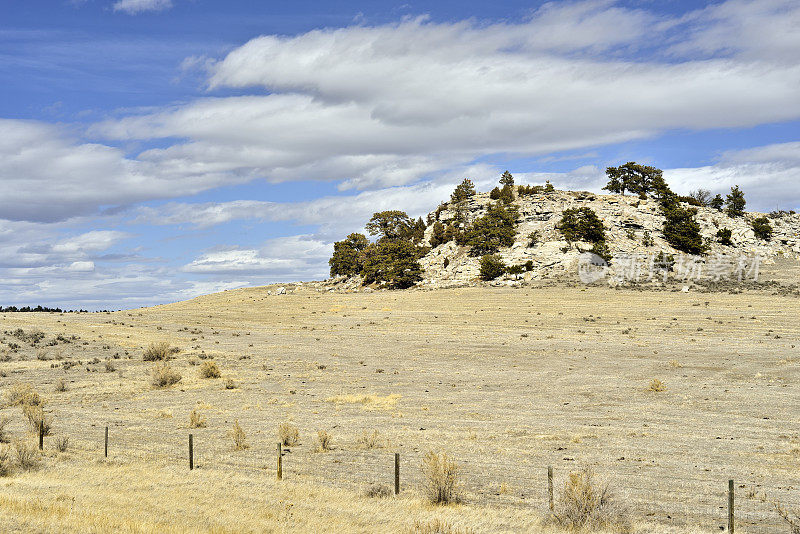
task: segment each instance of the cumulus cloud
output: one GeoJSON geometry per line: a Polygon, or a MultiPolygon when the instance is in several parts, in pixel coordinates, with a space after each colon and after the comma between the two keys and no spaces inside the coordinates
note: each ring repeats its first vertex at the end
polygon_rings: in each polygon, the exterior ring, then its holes
{"type": "Polygon", "coordinates": [[[701,129],[750,126],[800,117],[796,88],[800,82],[800,60],[795,56],[775,61],[774,50],[792,45],[795,30],[784,22],[778,24],[778,13],[792,21],[800,11],[792,2],[775,0],[731,1],[675,19],[602,1],[544,5],[523,22],[483,25],[473,21],[434,23],[420,17],[393,24],[317,30],[290,37],[270,35],[255,38],[210,66],[209,88],[267,89],[271,94],[205,99],[148,114],[95,124],[92,134],[118,140],[183,139],[187,141],[143,152],[138,160],[174,174],[216,172],[238,177],[262,177],[273,182],[310,179],[339,181],[342,188],[365,189],[410,184],[436,172],[492,154],[538,155],[644,138],[668,129],[701,129]],[[774,22],[783,35],[770,49],[747,37],[757,28],[772,31],[774,22]],[[740,4],[748,14],[747,20],[731,19],[740,4]],[[688,55],[692,49],[702,52],[700,59],[688,55]]]}
{"type": "Polygon", "coordinates": [[[287,237],[274,238],[267,241],[261,249],[232,248],[210,251],[202,255],[183,268],[184,272],[207,274],[247,274],[265,276],[275,279],[287,278],[292,279],[325,278],[327,274],[327,260],[332,252],[332,246],[309,235],[296,235],[287,237]]]}
{"type": "Polygon", "coordinates": [[[113,10],[124,12],[131,15],[139,14],[145,12],[153,12],[162,11],[171,8],[172,4],[171,0],[119,0],[113,4],[113,10]]]}
{"type": "Polygon", "coordinates": [[[193,172],[189,169],[172,172],[167,164],[157,167],[150,162],[127,158],[121,149],[100,144],[80,142],[58,127],[34,121],[0,119],[0,129],[5,133],[0,138],[0,181],[3,185],[3,193],[0,197],[0,212],[6,220],[50,222],[63,220],[78,216],[97,213],[100,207],[119,206],[154,199],[191,195],[220,185],[246,182],[250,177],[232,176],[207,169],[203,172],[193,172]]]}

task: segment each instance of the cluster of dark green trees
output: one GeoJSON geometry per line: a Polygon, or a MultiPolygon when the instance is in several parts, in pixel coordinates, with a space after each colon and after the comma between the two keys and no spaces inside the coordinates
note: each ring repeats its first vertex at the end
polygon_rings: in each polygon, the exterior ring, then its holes
{"type": "MultiPolygon", "coordinates": [[[[530,261],[524,265],[506,266],[496,254],[500,249],[513,245],[519,216],[518,210],[513,204],[515,197],[554,192],[554,187],[548,182],[543,186],[514,186],[514,177],[506,170],[501,177],[499,185],[490,192],[491,201],[482,217],[470,220],[470,203],[476,194],[475,185],[468,179],[463,180],[452,193],[449,202],[442,204],[426,221],[412,219],[405,212],[393,210],[375,213],[366,226],[368,233],[376,238],[373,243],[361,233],[350,234],[344,240],[334,243],[334,252],[329,261],[331,276],[348,276],[361,275],[365,284],[378,283],[391,288],[405,288],[413,285],[423,277],[419,259],[432,248],[451,241],[468,248],[470,255],[481,256],[481,279],[491,280],[505,273],[519,274],[534,267],[530,261]],[[440,213],[448,208],[453,216],[446,221],[440,221],[440,213]],[[432,224],[430,240],[425,244],[425,229],[432,224]]],[[[697,207],[706,206],[725,212],[731,217],[743,217],[746,202],[742,191],[735,185],[725,199],[719,194],[712,197],[710,191],[699,189],[684,197],[676,194],[669,188],[659,168],[629,162],[617,167],[609,167],[605,170],[609,180],[604,189],[620,194],[633,193],[643,199],[652,198],[657,200],[665,218],[663,234],[667,242],[677,250],[691,254],[705,254],[709,244],[703,240],[696,217],[697,207]]],[[[587,207],[565,209],[557,227],[568,242],[587,242],[593,245],[591,251],[610,261],[603,222],[594,211],[587,207]]],[[[773,231],[766,216],[751,221],[751,225],[758,238],[769,240],[773,231]]],[[[731,230],[722,227],[717,234],[718,242],[731,245],[731,230]]],[[[529,236],[530,246],[534,246],[539,237],[535,232],[529,236]]]]}
{"type": "MultiPolygon", "coordinates": [[[[744,216],[746,202],[744,194],[736,184],[724,200],[720,193],[713,197],[709,191],[700,188],[686,196],[679,196],[670,189],[663,177],[662,171],[654,167],[629,162],[617,167],[609,167],[605,170],[610,182],[603,188],[616,193],[632,192],[643,199],[653,197],[658,201],[665,219],[663,233],[666,241],[677,250],[691,254],[705,254],[708,249],[708,244],[704,242],[700,232],[700,227],[696,219],[697,207],[711,207],[721,212],[724,210],[728,216],[732,218],[744,216]],[[690,204],[684,208],[683,203],[690,204]]],[[[768,240],[771,235],[771,226],[767,229],[769,222],[765,220],[759,223],[752,221],[753,230],[759,238],[768,240]]],[[[720,243],[730,244],[730,229],[721,229],[717,236],[720,243]]]]}
{"type": "Polygon", "coordinates": [[[393,210],[375,213],[365,227],[370,234],[378,237],[373,244],[361,233],[352,233],[344,240],[334,243],[334,252],[329,261],[331,276],[347,276],[362,275],[365,284],[374,283],[385,283],[388,287],[399,289],[410,287],[422,278],[422,270],[418,260],[428,252],[429,248],[422,245],[426,225],[421,218],[415,221],[402,211],[393,210]]]}

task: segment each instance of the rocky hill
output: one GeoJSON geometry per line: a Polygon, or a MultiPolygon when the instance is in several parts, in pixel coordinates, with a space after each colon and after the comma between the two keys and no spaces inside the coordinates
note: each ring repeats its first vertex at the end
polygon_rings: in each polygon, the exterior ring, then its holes
{"type": "MultiPolygon", "coordinates": [[[[680,259],[683,255],[668,244],[663,235],[664,216],[656,200],[630,196],[597,194],[589,192],[555,191],[518,197],[512,202],[520,214],[513,246],[500,249],[497,255],[509,266],[528,264],[527,269],[520,273],[501,276],[493,284],[515,285],[524,281],[569,276],[576,278],[580,255],[591,248],[591,243],[568,243],[556,227],[564,211],[571,208],[589,207],[597,214],[605,226],[607,247],[614,258],[633,256],[644,262],[663,251],[680,259]],[[535,243],[530,243],[529,234],[537,232],[535,243]]],[[[728,257],[734,262],[739,258],[760,256],[766,265],[778,257],[800,259],[800,214],[785,213],[768,216],[774,232],[768,241],[757,238],[751,226],[751,221],[767,214],[748,212],[742,217],[731,218],[723,211],[707,207],[698,207],[696,218],[709,251],[701,263],[707,263],[714,257],[728,257]],[[717,231],[723,228],[731,229],[731,245],[722,245],[717,238],[717,231]]],[[[430,288],[462,286],[479,282],[480,258],[469,254],[469,248],[450,241],[432,248],[420,261],[424,274],[417,287],[430,288]]],[[[490,202],[489,193],[477,193],[467,201],[466,222],[470,223],[485,214],[490,202]]],[[[437,220],[446,224],[456,215],[450,206],[445,204],[428,217],[429,221],[437,220]]],[[[336,285],[358,287],[361,281],[357,278],[347,280],[339,279],[336,285]]],[[[621,269],[620,262],[612,260],[607,272],[614,278],[614,271],[621,269]]],[[[434,225],[429,224],[425,232],[425,241],[430,242],[434,225]]]]}

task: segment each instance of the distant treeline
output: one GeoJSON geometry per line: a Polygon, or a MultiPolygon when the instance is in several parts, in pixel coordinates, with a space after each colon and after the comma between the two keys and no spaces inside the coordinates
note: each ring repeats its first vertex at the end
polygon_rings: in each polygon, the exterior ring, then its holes
{"type": "MultiPolygon", "coordinates": [[[[88,310],[63,310],[60,308],[53,308],[40,306],[33,307],[27,306],[22,307],[10,306],[4,307],[0,306],[0,313],[13,312],[38,312],[61,313],[88,313],[88,310]]],[[[102,310],[102,312],[106,312],[110,310],[102,310]]]]}

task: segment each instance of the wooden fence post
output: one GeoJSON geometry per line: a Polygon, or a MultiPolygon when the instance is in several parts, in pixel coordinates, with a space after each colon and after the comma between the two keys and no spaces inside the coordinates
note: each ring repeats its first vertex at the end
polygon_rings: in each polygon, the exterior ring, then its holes
{"type": "Polygon", "coordinates": [[[190,470],[193,470],[194,465],[193,454],[193,434],[189,434],[189,466],[190,470]]]}
{"type": "Polygon", "coordinates": [[[734,534],[734,480],[730,479],[728,482],[728,530],[730,534],[734,534]]]}
{"type": "Polygon", "coordinates": [[[394,458],[394,487],[395,495],[398,495],[400,491],[400,458],[399,453],[395,453],[394,458]]]}
{"type": "Polygon", "coordinates": [[[39,450],[43,450],[44,434],[44,418],[42,418],[42,419],[39,423],[39,450]]]}
{"type": "Polygon", "coordinates": [[[549,506],[550,512],[554,511],[554,499],[553,476],[553,467],[549,465],[547,469],[548,479],[548,486],[549,506]]]}
{"type": "Polygon", "coordinates": [[[277,480],[282,480],[282,444],[278,442],[277,447],[277,480]]]}
{"type": "Polygon", "coordinates": [[[109,430],[108,426],[105,427],[104,440],[104,455],[106,459],[108,456],[108,452],[109,434],[109,430]]]}

